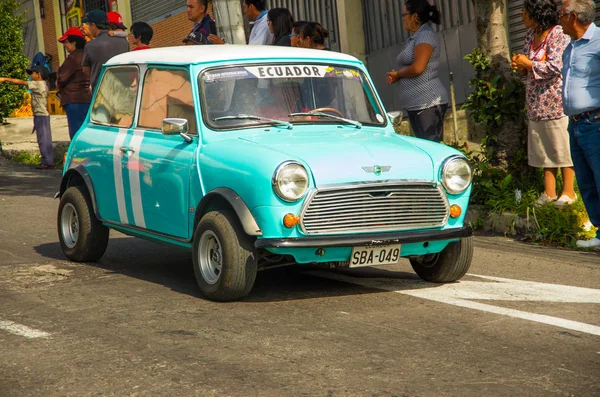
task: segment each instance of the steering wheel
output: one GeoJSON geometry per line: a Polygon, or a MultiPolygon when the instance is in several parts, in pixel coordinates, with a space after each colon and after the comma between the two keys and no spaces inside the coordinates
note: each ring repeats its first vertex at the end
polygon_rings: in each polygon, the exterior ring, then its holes
{"type": "Polygon", "coordinates": [[[333,113],[339,116],[340,117],[344,118],[344,115],[338,110],[334,108],[330,107],[325,107],[321,108],[317,108],[310,111],[310,113],[315,112],[328,112],[333,113]]]}

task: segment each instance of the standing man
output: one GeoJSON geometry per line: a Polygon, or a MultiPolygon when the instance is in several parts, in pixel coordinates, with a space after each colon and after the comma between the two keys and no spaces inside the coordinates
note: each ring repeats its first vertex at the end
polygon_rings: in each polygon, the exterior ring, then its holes
{"type": "Polygon", "coordinates": [[[268,20],[267,16],[268,10],[266,10],[266,0],[244,0],[243,7],[245,13],[248,19],[253,26],[249,39],[248,45],[268,45],[273,43],[273,35],[270,31],[268,24],[268,20]]]}
{"type": "Polygon", "coordinates": [[[82,21],[82,30],[84,35],[93,39],[85,46],[82,64],[84,72],[90,76],[90,87],[93,94],[102,66],[105,63],[111,58],[115,56],[129,51],[129,45],[127,40],[120,37],[111,37],[108,33],[109,26],[107,16],[105,12],[101,10],[92,10],[86,14],[82,21]]]}
{"type": "Polygon", "coordinates": [[[207,39],[211,35],[216,35],[216,22],[207,14],[208,6],[208,0],[187,0],[187,18],[194,23],[193,29],[183,41],[186,44],[213,44],[207,39]]]}
{"type": "Polygon", "coordinates": [[[595,0],[565,0],[562,6],[559,20],[564,32],[573,39],[563,53],[563,106],[565,114],[569,116],[569,129],[571,153],[579,188],[591,222],[598,229],[595,239],[577,241],[577,247],[600,249],[600,29],[593,23],[595,16],[595,0]]]}

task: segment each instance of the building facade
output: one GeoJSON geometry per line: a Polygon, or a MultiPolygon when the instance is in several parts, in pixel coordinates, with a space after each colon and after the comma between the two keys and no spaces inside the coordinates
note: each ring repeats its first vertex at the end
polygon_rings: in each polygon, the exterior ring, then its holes
{"type": "MultiPolygon", "coordinates": [[[[318,21],[331,32],[328,46],[336,51],[345,52],[365,61],[387,109],[398,110],[398,96],[403,94],[386,84],[386,72],[396,68],[395,58],[402,49],[408,36],[402,25],[403,0],[267,0],[268,8],[282,7],[290,9],[296,20],[318,21]]],[[[186,0],[22,0],[27,22],[24,31],[26,46],[23,51],[30,59],[38,50],[52,56],[52,69],[56,70],[67,54],[57,40],[68,27],[80,25],[82,16],[88,11],[94,9],[120,12],[127,27],[134,21],[145,21],[155,29],[151,46],[158,47],[180,45],[183,38],[187,36],[193,25],[186,17],[186,0]]],[[[474,10],[471,0],[430,0],[438,6],[442,13],[443,21],[437,29],[442,47],[440,77],[448,87],[450,71],[453,73],[457,103],[463,103],[470,92],[468,82],[473,74],[471,66],[462,58],[477,46],[476,24],[474,10]]],[[[512,51],[521,51],[525,32],[520,13],[524,0],[508,0],[506,30],[512,51]]],[[[223,9],[222,4],[227,3],[226,7],[239,7],[236,15],[244,16],[241,12],[242,0],[209,0],[209,13],[215,18],[220,35],[226,38],[232,37],[230,30],[232,13],[219,14],[223,9]],[[213,1],[223,2],[216,7],[213,14],[213,1]]],[[[597,7],[597,22],[600,22],[600,0],[595,0],[597,7]]],[[[243,21],[247,36],[249,28],[248,21],[243,21]]]]}

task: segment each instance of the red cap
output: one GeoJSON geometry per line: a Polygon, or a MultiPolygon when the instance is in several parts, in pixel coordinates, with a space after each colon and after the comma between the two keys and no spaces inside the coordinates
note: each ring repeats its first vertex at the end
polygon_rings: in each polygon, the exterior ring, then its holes
{"type": "Polygon", "coordinates": [[[58,39],[58,41],[62,43],[63,42],[67,40],[68,36],[75,36],[83,38],[85,37],[79,27],[71,27],[65,32],[63,36],[58,39]]]}
{"type": "Polygon", "coordinates": [[[123,29],[127,29],[127,28],[123,23],[123,19],[121,15],[119,13],[111,11],[106,14],[108,19],[108,23],[116,25],[118,28],[123,29]]]}

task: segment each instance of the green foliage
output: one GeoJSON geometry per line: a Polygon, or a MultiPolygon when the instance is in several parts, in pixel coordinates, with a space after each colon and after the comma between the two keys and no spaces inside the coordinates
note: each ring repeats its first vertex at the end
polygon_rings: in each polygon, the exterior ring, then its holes
{"type": "Polygon", "coordinates": [[[37,165],[41,163],[41,155],[39,154],[32,153],[26,152],[22,152],[20,153],[19,153],[15,156],[11,158],[11,160],[24,164],[33,165],[37,165]]]}
{"type": "MultiPolygon", "coordinates": [[[[22,27],[24,23],[24,16],[17,14],[21,2],[17,0],[2,0],[0,3],[0,77],[8,77],[21,79],[25,80],[27,78],[26,71],[29,61],[21,52],[24,45],[22,27]]],[[[0,122],[12,112],[16,108],[21,106],[25,89],[21,86],[5,83],[0,83],[0,122]]]]}

